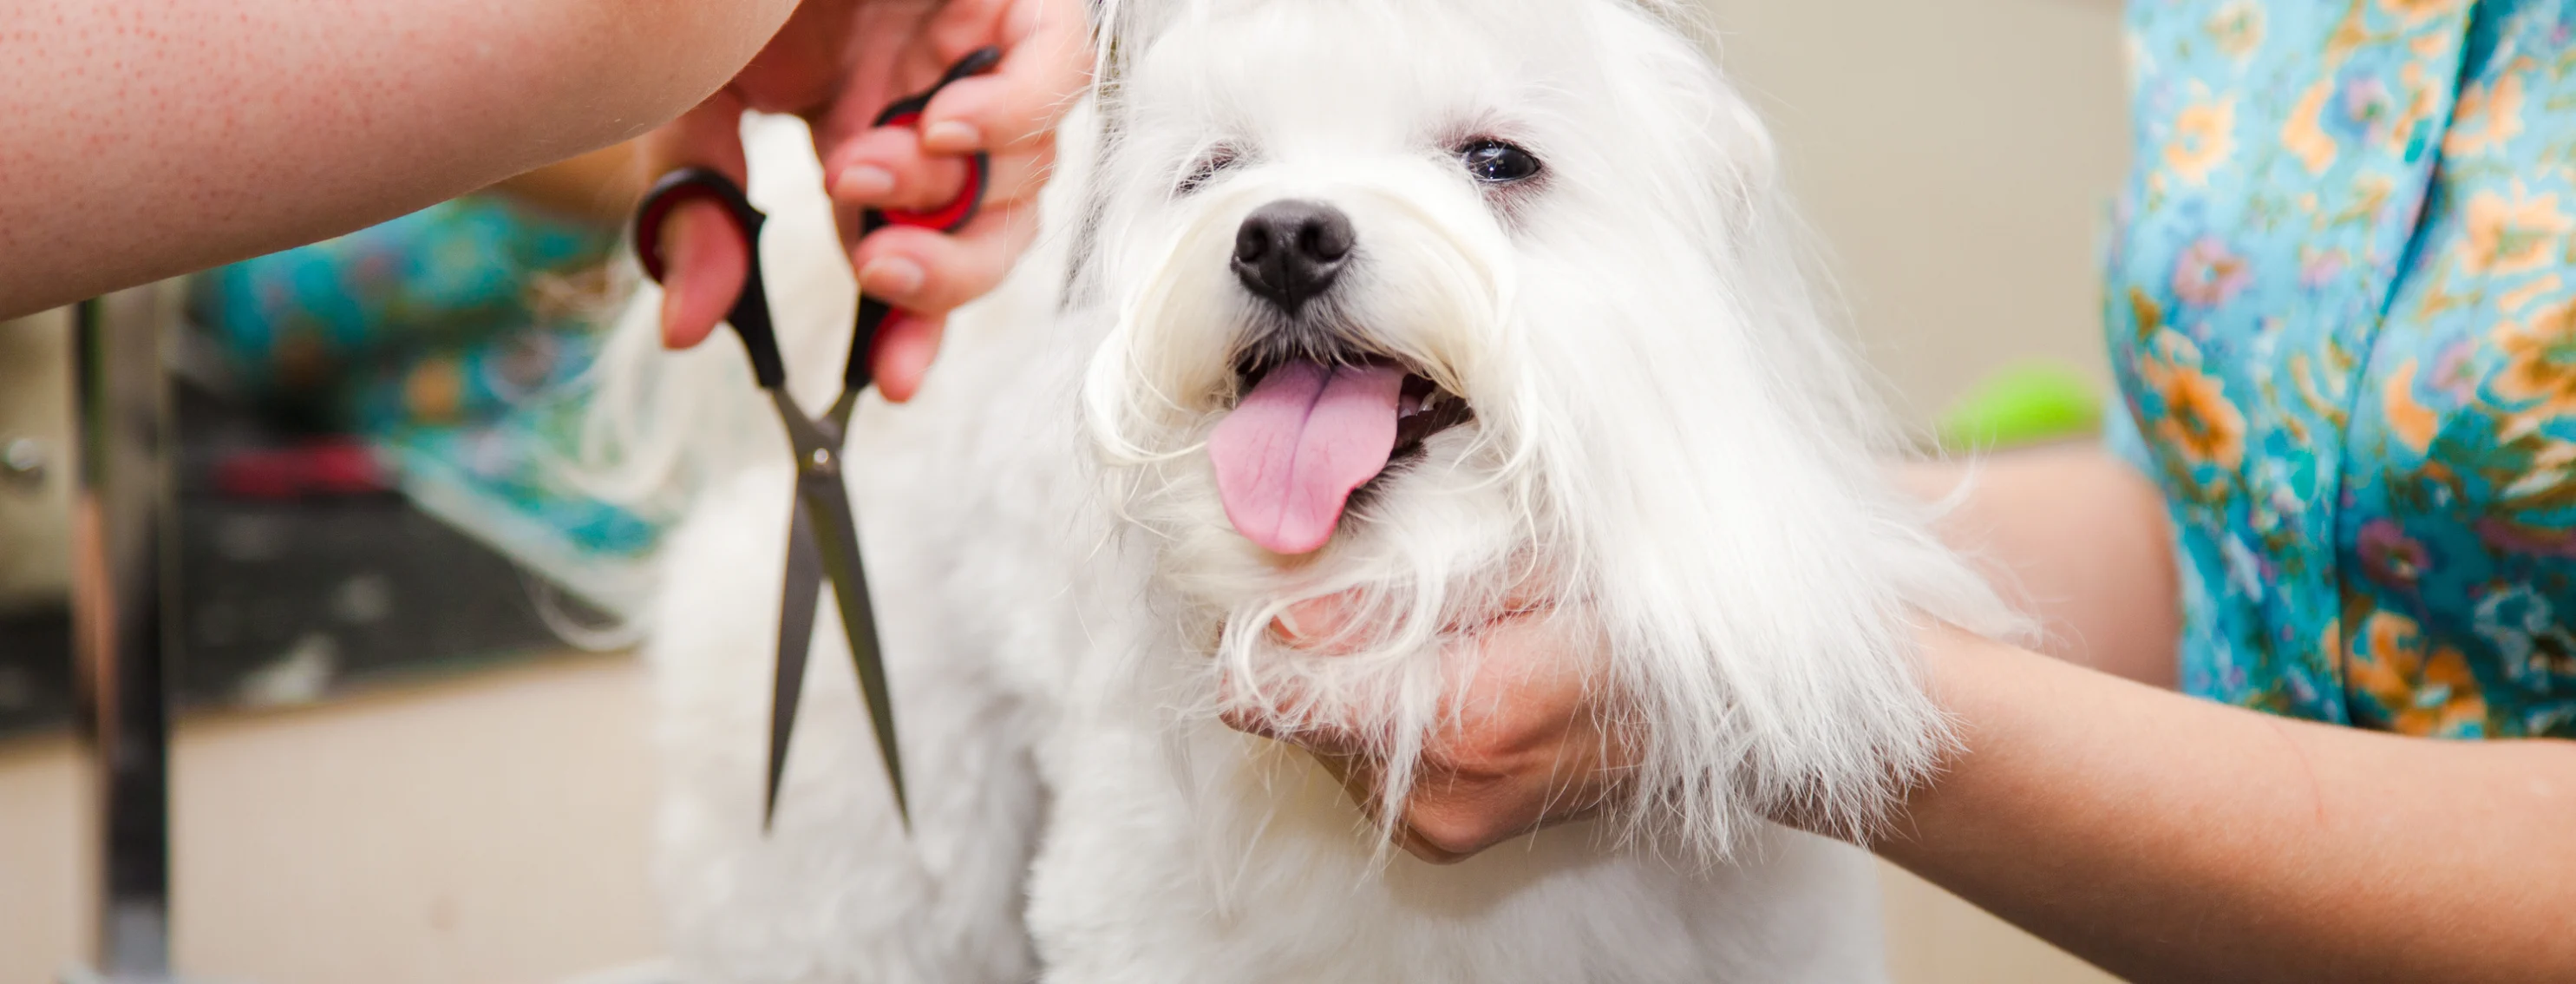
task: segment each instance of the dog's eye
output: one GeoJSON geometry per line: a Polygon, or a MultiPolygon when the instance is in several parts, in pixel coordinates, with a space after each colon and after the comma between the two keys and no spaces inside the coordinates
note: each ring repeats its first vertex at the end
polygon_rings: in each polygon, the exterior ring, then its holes
{"type": "Polygon", "coordinates": [[[1196,162],[1190,171],[1175,188],[1176,194],[1185,195],[1193,193],[1224,169],[1236,163],[1238,155],[1233,149],[1221,147],[1210,151],[1196,162]]]}
{"type": "Polygon", "coordinates": [[[1518,182],[1534,176],[1542,169],[1539,160],[1525,149],[1507,142],[1491,139],[1480,139],[1468,143],[1459,148],[1461,160],[1470,173],[1480,181],[1499,184],[1518,182]]]}

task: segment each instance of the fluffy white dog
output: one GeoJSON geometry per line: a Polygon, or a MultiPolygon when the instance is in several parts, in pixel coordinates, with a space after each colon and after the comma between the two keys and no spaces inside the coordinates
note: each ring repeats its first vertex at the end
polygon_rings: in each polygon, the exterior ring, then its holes
{"type": "MultiPolygon", "coordinates": [[[[1883,482],[1869,401],[1802,287],[1765,132],[1664,6],[1639,0],[1143,0],[1107,6],[1100,91],[1069,123],[1041,243],[1000,293],[954,319],[940,365],[913,405],[862,409],[850,457],[912,791],[912,834],[899,829],[831,616],[824,615],[774,831],[761,832],[762,744],[789,478],[783,443],[731,345],[652,365],[644,316],[609,369],[601,406],[635,478],[694,468],[701,492],[670,548],[655,659],[669,768],[661,869],[680,966],[706,982],[1858,981],[1883,977],[1872,868],[1860,851],[1760,821],[1787,809],[1857,833],[1935,762],[1945,725],[1915,679],[1914,631],[1933,620],[2009,632],[2013,618],[1883,482]],[[1448,634],[1531,598],[1598,624],[1609,643],[1583,669],[1629,713],[1609,724],[1639,751],[1641,767],[1597,819],[1537,833],[1452,867],[1414,862],[1303,754],[1223,726],[1221,713],[1287,727],[1328,718],[1410,762],[1477,669],[1448,634]],[[1373,614],[1329,656],[1284,650],[1264,628],[1293,602],[1342,594],[1373,614]]],[[[832,386],[851,303],[807,154],[773,127],[756,140],[754,194],[772,212],[773,293],[802,383],[832,386]]],[[[1410,781],[1389,775],[1375,813],[1392,816],[1410,781]]]]}

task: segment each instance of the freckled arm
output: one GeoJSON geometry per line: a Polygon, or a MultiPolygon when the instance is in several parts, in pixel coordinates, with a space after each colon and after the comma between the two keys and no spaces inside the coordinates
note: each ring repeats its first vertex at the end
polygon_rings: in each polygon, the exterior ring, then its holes
{"type": "Polygon", "coordinates": [[[242,0],[220,4],[171,0],[15,0],[0,11],[0,318],[347,232],[639,134],[678,115],[729,80],[785,21],[794,0],[242,0]]]}
{"type": "Polygon", "coordinates": [[[2146,982],[2371,981],[2515,982],[2565,979],[2576,963],[2576,828],[2576,742],[2546,740],[2462,742],[2401,737],[2278,718],[2177,695],[1985,640],[1943,632],[1928,640],[1928,666],[1936,697],[1959,718],[1966,747],[1935,782],[1915,793],[1878,853],[2013,922],[2128,979],[2146,982]]]}

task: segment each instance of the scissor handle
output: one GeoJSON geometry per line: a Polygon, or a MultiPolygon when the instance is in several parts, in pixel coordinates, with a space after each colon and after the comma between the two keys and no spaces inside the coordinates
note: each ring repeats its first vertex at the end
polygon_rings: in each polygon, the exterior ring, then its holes
{"type": "MultiPolygon", "coordinates": [[[[726,317],[746,348],[759,386],[773,390],[784,384],[784,369],[765,291],[758,237],[767,216],[751,204],[740,185],[724,174],[702,167],[682,167],[663,175],[646,193],[637,212],[636,245],[646,273],[659,283],[665,275],[660,239],[664,222],[673,208],[690,200],[709,200],[719,204],[744,245],[748,261],[745,281],[726,317]]],[[[989,154],[979,151],[970,158],[965,186],[950,204],[924,212],[869,210],[863,215],[861,238],[888,225],[924,227],[952,233],[974,219],[986,192],[989,154]]],[[[895,102],[877,116],[877,126],[909,125],[917,120],[935,94],[954,81],[992,71],[1003,55],[997,46],[973,50],[950,67],[929,89],[895,102]]],[[[880,328],[892,311],[883,301],[862,297],[844,373],[845,390],[860,390],[872,381],[869,356],[880,328]]]]}
{"type": "MultiPolygon", "coordinates": [[[[867,232],[887,224],[953,231],[970,222],[981,206],[990,155],[980,151],[972,155],[964,188],[957,197],[939,208],[919,212],[898,210],[870,211],[867,232]]],[[[970,52],[950,67],[929,89],[890,104],[873,122],[875,127],[908,126],[916,123],[933,97],[948,85],[959,80],[988,72],[997,66],[1003,54],[998,47],[987,47],[970,52]]]]}
{"type": "MultiPolygon", "coordinates": [[[[888,225],[926,228],[952,233],[969,223],[979,211],[986,193],[990,165],[989,154],[980,150],[970,157],[963,189],[948,204],[928,211],[868,210],[862,217],[861,239],[888,225]]],[[[1003,56],[1000,48],[987,46],[968,53],[948,69],[929,89],[890,104],[874,121],[875,126],[908,126],[916,123],[933,97],[952,82],[994,70],[1003,56]]],[[[857,313],[854,339],[845,365],[844,384],[848,390],[862,389],[873,381],[870,357],[876,337],[893,309],[880,300],[863,296],[857,313]]]]}
{"type": "Polygon", "coordinates": [[[767,300],[758,238],[767,217],[748,201],[742,187],[722,173],[702,167],[683,167],[664,174],[646,193],[638,210],[636,233],[637,252],[646,273],[658,283],[664,280],[665,269],[659,240],[670,211],[687,201],[704,200],[716,203],[742,243],[747,260],[744,282],[725,319],[744,345],[759,386],[773,390],[784,384],[784,368],[767,300]]]}

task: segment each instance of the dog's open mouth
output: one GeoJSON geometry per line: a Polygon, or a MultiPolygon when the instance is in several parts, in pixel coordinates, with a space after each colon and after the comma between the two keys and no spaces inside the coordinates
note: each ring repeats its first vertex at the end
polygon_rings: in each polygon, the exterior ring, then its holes
{"type": "Polygon", "coordinates": [[[1331,536],[1353,491],[1375,478],[1395,457],[1414,452],[1432,435],[1473,419],[1469,404],[1391,359],[1371,357],[1322,361],[1303,358],[1241,366],[1245,395],[1209,435],[1208,450],[1228,519],[1242,535],[1276,554],[1303,554],[1321,547],[1331,536]]]}
{"type": "Polygon", "coordinates": [[[1399,391],[1396,438],[1391,453],[1391,458],[1401,458],[1420,449],[1423,442],[1432,435],[1469,422],[1474,416],[1471,406],[1462,398],[1450,393],[1422,375],[1406,373],[1399,391]]]}

